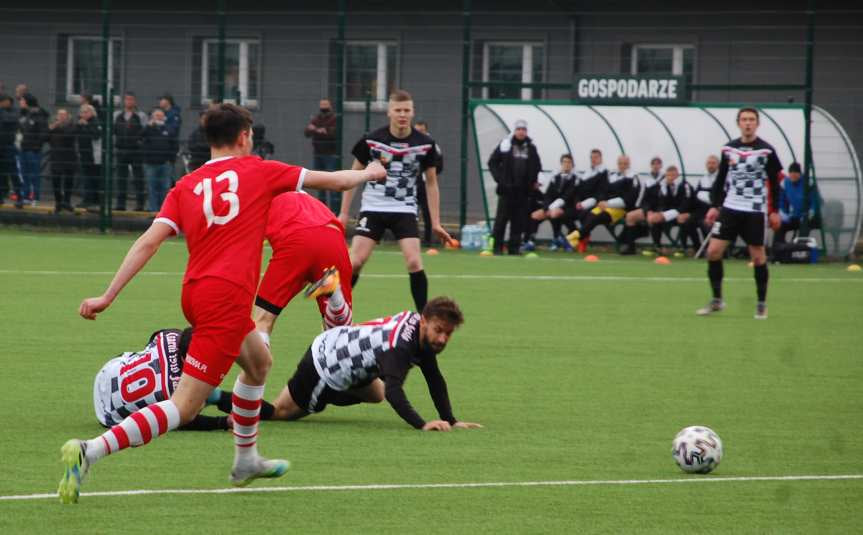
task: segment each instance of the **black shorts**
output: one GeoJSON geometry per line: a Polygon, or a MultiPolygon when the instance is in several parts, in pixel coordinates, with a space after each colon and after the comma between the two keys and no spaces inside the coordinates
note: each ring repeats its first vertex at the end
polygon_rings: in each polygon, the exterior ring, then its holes
{"type": "Polygon", "coordinates": [[[407,213],[383,212],[361,212],[355,230],[357,235],[369,238],[379,242],[388,228],[397,240],[408,238],[419,238],[419,231],[417,218],[417,214],[407,213]]]}
{"type": "Polygon", "coordinates": [[[761,212],[753,212],[741,211],[722,207],[718,218],[711,231],[710,236],[733,243],[739,235],[748,246],[764,246],[766,215],[761,212]]]}
{"type": "Polygon", "coordinates": [[[297,405],[307,413],[313,413],[322,412],[330,401],[330,397],[336,392],[327,385],[318,373],[313,361],[311,346],[300,361],[294,374],[289,380],[287,385],[292,398],[297,405]]]}

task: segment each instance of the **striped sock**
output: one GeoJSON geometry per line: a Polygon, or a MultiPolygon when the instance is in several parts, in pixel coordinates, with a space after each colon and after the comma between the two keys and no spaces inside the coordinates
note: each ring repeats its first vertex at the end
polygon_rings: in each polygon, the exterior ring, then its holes
{"type": "Polygon", "coordinates": [[[352,318],[352,310],[350,306],[345,300],[340,287],[335,290],[335,292],[328,298],[324,318],[324,323],[328,329],[338,326],[346,325],[350,325],[352,318]]]}
{"type": "Polygon", "coordinates": [[[232,409],[231,416],[233,420],[233,431],[235,447],[235,466],[256,459],[258,455],[256,445],[261,404],[265,386],[252,386],[241,383],[238,377],[235,383],[232,396],[232,409]]]}
{"type": "Polygon", "coordinates": [[[180,421],[179,411],[173,401],[167,400],[146,407],[131,415],[98,437],[87,441],[86,454],[89,462],[95,462],[103,457],[127,448],[145,445],[155,438],[177,428],[180,421]]]}

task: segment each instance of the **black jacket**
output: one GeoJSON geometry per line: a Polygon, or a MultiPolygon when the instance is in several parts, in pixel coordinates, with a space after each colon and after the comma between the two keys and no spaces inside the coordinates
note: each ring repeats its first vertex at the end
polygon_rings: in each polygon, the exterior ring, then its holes
{"type": "Polygon", "coordinates": [[[664,180],[656,184],[656,196],[651,199],[647,208],[649,211],[660,212],[674,211],[678,212],[674,216],[684,213],[690,213],[693,208],[694,191],[689,183],[680,175],[676,180],[674,186],[669,186],[666,180],[664,180]]]}
{"type": "Polygon", "coordinates": [[[125,116],[125,109],[115,113],[114,122],[115,148],[119,150],[130,150],[139,148],[142,133],[146,125],[146,120],[141,112],[136,111],[131,114],[128,121],[125,116]]]}
{"type": "Polygon", "coordinates": [[[61,124],[49,130],[48,138],[51,151],[50,155],[52,171],[56,173],[61,170],[74,169],[77,164],[76,141],[76,130],[75,125],[71,120],[64,124],[61,124]]]}
{"type": "Polygon", "coordinates": [[[544,208],[547,210],[552,203],[558,199],[565,199],[574,186],[576,175],[573,173],[566,174],[558,173],[551,179],[544,195],[544,208]]]}
{"type": "Polygon", "coordinates": [[[141,136],[141,153],[143,162],[147,164],[160,164],[174,161],[175,154],[175,141],[173,137],[171,128],[166,124],[160,125],[147,125],[144,129],[141,136]]]}
{"type": "Polygon", "coordinates": [[[15,139],[19,124],[18,115],[12,108],[6,109],[0,108],[0,149],[14,146],[15,139]]]}
{"type": "Polygon", "coordinates": [[[571,186],[566,192],[564,198],[566,206],[574,208],[576,204],[581,203],[586,204],[582,209],[591,209],[601,200],[605,198],[604,196],[608,186],[608,172],[604,165],[581,173],[576,174],[576,179],[571,186]]]}
{"type": "Polygon", "coordinates": [[[187,147],[190,157],[189,166],[189,170],[192,171],[200,167],[210,159],[210,147],[207,141],[203,127],[198,127],[189,137],[187,141],[187,147]]]}
{"type": "Polygon", "coordinates": [[[536,147],[533,144],[531,138],[527,137],[522,141],[517,140],[513,136],[504,139],[495,149],[488,162],[488,167],[497,185],[496,191],[497,195],[526,195],[533,189],[542,168],[536,147]],[[524,171],[519,174],[516,170],[519,166],[515,158],[522,158],[526,160],[523,167],[524,171]]]}
{"type": "Polygon", "coordinates": [[[603,197],[610,207],[615,208],[622,208],[628,211],[638,207],[644,193],[644,189],[639,179],[637,174],[622,174],[616,171],[608,174],[608,179],[607,188],[603,197]]]}
{"type": "Polygon", "coordinates": [[[40,108],[27,108],[21,112],[19,120],[19,129],[22,135],[21,146],[21,151],[30,151],[41,152],[43,146],[48,140],[48,113],[44,110],[40,108]]]}
{"type": "Polygon", "coordinates": [[[78,152],[81,159],[82,163],[93,163],[94,155],[94,142],[101,138],[102,130],[98,117],[92,117],[84,124],[76,123],[75,130],[78,152]]]}

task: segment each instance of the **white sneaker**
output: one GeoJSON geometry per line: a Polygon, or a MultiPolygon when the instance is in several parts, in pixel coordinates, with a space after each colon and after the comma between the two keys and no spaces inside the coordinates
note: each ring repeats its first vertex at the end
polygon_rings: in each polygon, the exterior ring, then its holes
{"type": "Polygon", "coordinates": [[[262,478],[276,478],[280,477],[286,473],[290,466],[289,461],[277,459],[273,460],[269,460],[259,457],[256,461],[245,466],[241,467],[234,466],[230,475],[229,480],[232,485],[238,487],[242,487],[247,485],[255,479],[262,478]]]}
{"type": "Polygon", "coordinates": [[[65,469],[63,477],[60,481],[58,488],[58,495],[62,504],[77,503],[79,497],[81,484],[90,467],[86,457],[86,443],[77,439],[71,439],[64,444],[61,449],[61,458],[65,469]]]}
{"type": "Polygon", "coordinates": [[[707,305],[703,307],[696,310],[696,315],[701,316],[705,316],[722,311],[725,307],[725,303],[720,299],[712,299],[707,305]]]}
{"type": "Polygon", "coordinates": [[[753,319],[762,320],[766,320],[768,317],[768,309],[766,303],[758,303],[756,307],[756,312],[753,319]]]}

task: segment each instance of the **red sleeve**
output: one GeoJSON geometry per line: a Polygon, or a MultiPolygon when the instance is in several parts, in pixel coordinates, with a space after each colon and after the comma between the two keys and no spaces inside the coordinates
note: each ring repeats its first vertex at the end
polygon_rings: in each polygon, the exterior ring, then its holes
{"type": "Polygon", "coordinates": [[[301,191],[305,177],[306,169],[299,166],[295,166],[272,160],[263,161],[270,171],[269,175],[268,186],[274,195],[292,191],[301,191]]]}
{"type": "Polygon", "coordinates": [[[154,223],[163,223],[168,225],[173,229],[175,234],[179,234],[180,230],[181,216],[180,218],[179,195],[178,188],[176,187],[170,190],[164,201],[160,211],[154,221],[154,223]]]}

